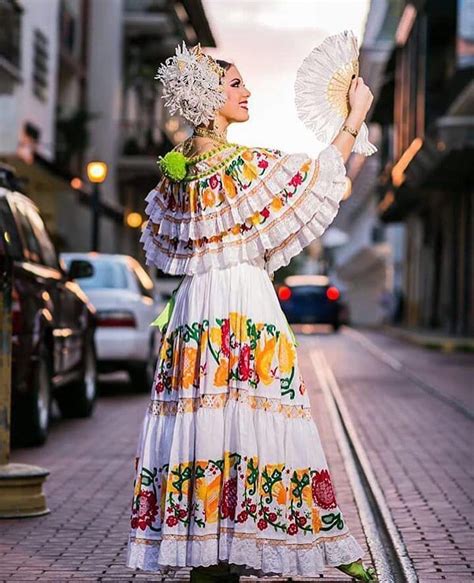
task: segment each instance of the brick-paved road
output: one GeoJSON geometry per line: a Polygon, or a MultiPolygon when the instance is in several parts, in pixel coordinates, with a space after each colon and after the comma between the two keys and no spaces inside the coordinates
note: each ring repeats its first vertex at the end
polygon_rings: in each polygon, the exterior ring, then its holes
{"type": "MultiPolygon", "coordinates": [[[[102,389],[103,393],[93,417],[86,420],[60,420],[55,423],[47,444],[41,448],[23,448],[12,451],[12,461],[42,465],[51,471],[45,489],[51,513],[41,518],[0,521],[0,581],[55,581],[60,582],[72,580],[113,582],[126,580],[162,581],[161,577],[146,573],[132,571],[124,566],[133,480],[133,466],[138,430],[149,396],[133,394],[126,383],[105,384],[102,389]]],[[[326,414],[323,396],[316,388],[311,395],[313,407],[334,479],[339,502],[349,524],[364,547],[365,541],[337,446],[326,414]]],[[[317,580],[335,583],[350,580],[336,569],[328,569],[325,577],[317,580]]],[[[241,580],[257,581],[255,577],[241,580]]],[[[282,580],[277,578],[267,578],[272,581],[282,580]]],[[[183,571],[183,582],[187,574],[183,571]]]]}
{"type": "Polygon", "coordinates": [[[472,409],[472,381],[474,369],[474,356],[467,354],[443,354],[411,346],[378,333],[364,333],[364,337],[403,365],[399,373],[381,362],[350,331],[338,336],[305,337],[304,343],[321,349],[332,367],[352,416],[358,434],[373,466],[395,521],[421,581],[446,580],[452,582],[474,580],[474,514],[472,502],[474,491],[473,421],[456,408],[438,397],[436,393],[472,409]],[[432,395],[408,378],[406,374],[413,374],[437,391],[432,395]]]}

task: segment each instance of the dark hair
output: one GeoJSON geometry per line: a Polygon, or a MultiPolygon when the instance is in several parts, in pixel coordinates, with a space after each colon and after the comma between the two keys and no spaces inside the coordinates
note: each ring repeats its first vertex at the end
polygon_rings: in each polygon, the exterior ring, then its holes
{"type": "Polygon", "coordinates": [[[221,66],[225,71],[229,70],[230,67],[234,64],[227,61],[219,59],[216,59],[217,64],[221,66]]]}

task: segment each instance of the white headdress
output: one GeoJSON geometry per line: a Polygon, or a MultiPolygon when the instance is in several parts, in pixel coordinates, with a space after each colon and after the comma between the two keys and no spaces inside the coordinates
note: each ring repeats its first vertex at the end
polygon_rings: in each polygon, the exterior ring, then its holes
{"type": "Polygon", "coordinates": [[[211,57],[203,53],[199,43],[189,51],[183,40],[182,47],[178,45],[174,56],[167,59],[158,69],[155,79],[159,79],[163,85],[163,93],[162,98],[166,99],[165,105],[173,115],[176,111],[194,126],[202,124],[207,126],[214,117],[217,110],[225,104],[226,98],[223,87],[220,83],[220,79],[226,71],[211,57]]]}

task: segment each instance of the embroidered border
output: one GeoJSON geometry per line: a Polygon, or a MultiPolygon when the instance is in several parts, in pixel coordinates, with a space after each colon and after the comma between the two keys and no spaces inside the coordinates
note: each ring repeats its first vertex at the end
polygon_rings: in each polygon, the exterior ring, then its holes
{"type": "MultiPolygon", "coordinates": [[[[205,254],[212,253],[217,253],[222,251],[224,247],[228,248],[245,244],[251,241],[275,226],[275,221],[270,221],[267,226],[256,231],[246,238],[240,238],[235,241],[231,241],[219,244],[219,246],[214,248],[207,246],[200,251],[192,251],[188,254],[173,252],[175,251],[169,252],[169,246],[167,247],[161,245],[158,239],[152,235],[153,244],[166,256],[184,260],[188,259],[195,256],[199,257],[205,254]]],[[[319,175],[319,165],[316,167],[310,182],[305,189],[294,205],[289,207],[278,217],[278,221],[284,218],[289,212],[293,212],[300,205],[307,194],[308,190],[312,189],[319,175]]],[[[160,237],[160,239],[164,239],[166,237],[160,237]]],[[[284,241],[288,241],[288,236],[284,241]]]]}
{"type": "MultiPolygon", "coordinates": [[[[231,533],[233,537],[243,539],[253,539],[256,545],[260,546],[273,545],[277,546],[281,545],[289,547],[297,547],[298,549],[311,548],[324,543],[337,541],[352,536],[349,532],[339,535],[325,537],[321,537],[309,543],[290,542],[288,539],[280,539],[264,538],[259,536],[254,533],[250,533],[236,532],[234,528],[230,527],[220,527],[221,532],[231,533]]],[[[181,535],[175,534],[162,534],[160,540],[140,538],[135,535],[130,536],[130,543],[149,545],[158,545],[162,543],[164,539],[180,541],[199,540],[217,540],[222,536],[218,533],[211,533],[207,534],[197,535],[185,534],[181,535]]]]}
{"type": "Polygon", "coordinates": [[[272,412],[282,413],[288,418],[299,418],[312,420],[312,416],[311,409],[302,405],[291,405],[283,404],[279,398],[272,398],[253,395],[249,395],[248,391],[243,389],[230,389],[229,392],[214,394],[206,394],[196,397],[187,397],[174,400],[152,400],[149,405],[148,410],[152,415],[172,415],[196,412],[200,408],[222,409],[230,399],[231,400],[247,405],[252,409],[257,409],[272,412]]]}
{"type": "MultiPolygon", "coordinates": [[[[170,211],[168,209],[157,196],[154,200],[159,208],[164,212],[162,220],[166,217],[167,221],[182,224],[180,223],[198,222],[206,220],[212,220],[223,215],[225,213],[232,213],[234,209],[238,209],[243,202],[252,196],[261,189],[266,188],[264,184],[260,184],[253,189],[247,192],[245,192],[232,203],[223,208],[219,211],[215,211],[211,213],[198,216],[183,217],[183,216],[176,217],[176,216],[165,214],[170,211]]],[[[269,179],[290,156],[286,155],[275,163],[266,176],[265,179],[269,179]]],[[[149,222],[153,222],[151,217],[149,222]]]]}

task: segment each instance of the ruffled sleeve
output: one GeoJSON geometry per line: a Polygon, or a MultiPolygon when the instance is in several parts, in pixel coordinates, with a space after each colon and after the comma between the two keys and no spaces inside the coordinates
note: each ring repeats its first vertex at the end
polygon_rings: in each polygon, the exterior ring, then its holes
{"type": "Polygon", "coordinates": [[[198,169],[184,181],[175,184],[164,177],[147,196],[146,212],[149,218],[141,238],[145,251],[147,264],[153,265],[170,274],[194,274],[216,267],[225,267],[242,262],[256,262],[266,258],[266,268],[270,274],[286,264],[306,246],[321,235],[334,219],[346,187],[346,170],[341,153],[331,144],[315,159],[305,154],[288,154],[275,149],[237,147],[216,165],[198,169]]]}

